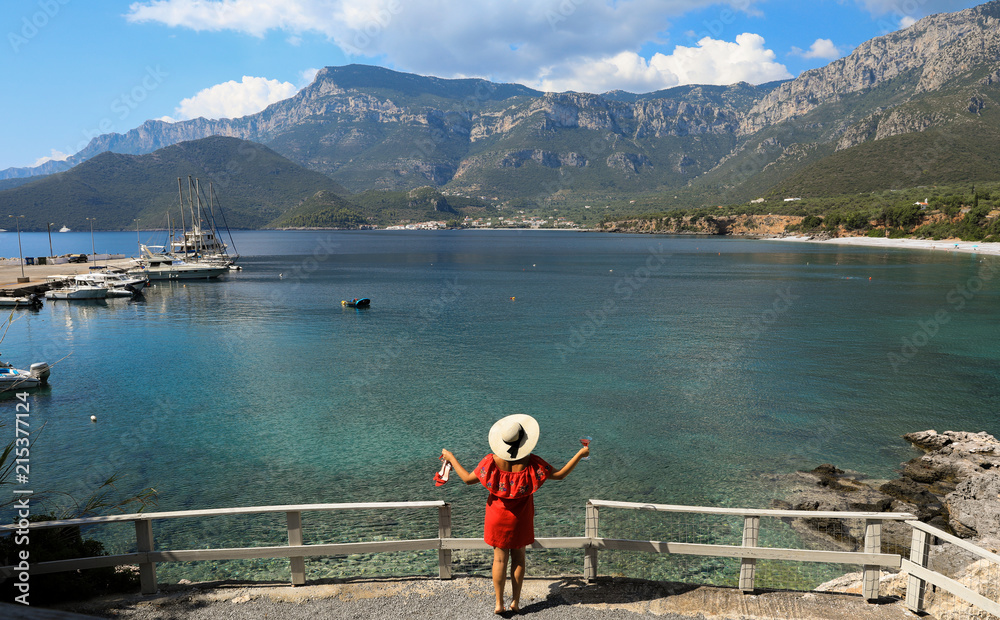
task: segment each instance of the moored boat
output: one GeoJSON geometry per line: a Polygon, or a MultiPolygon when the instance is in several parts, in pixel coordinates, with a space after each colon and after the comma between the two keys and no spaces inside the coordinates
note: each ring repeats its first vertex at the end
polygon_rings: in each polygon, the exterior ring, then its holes
{"type": "Polygon", "coordinates": [[[140,295],[144,287],[148,285],[149,279],[145,274],[131,275],[124,270],[109,268],[101,268],[86,274],[75,275],[74,281],[78,284],[108,287],[108,297],[129,297],[140,295]]]}
{"type": "Polygon", "coordinates": [[[171,237],[166,254],[179,257],[191,263],[205,263],[216,267],[223,266],[231,270],[239,270],[235,263],[240,256],[228,253],[228,245],[221,240],[215,221],[214,187],[210,184],[207,228],[203,228],[203,215],[200,182],[188,176],[189,192],[187,209],[190,213],[191,230],[184,230],[184,215],[185,209],[182,179],[178,177],[178,188],[180,200],[182,231],[178,238],[171,237]]]}
{"type": "Polygon", "coordinates": [[[0,307],[10,308],[35,309],[42,307],[42,298],[35,294],[31,294],[26,296],[0,296],[0,307]]]}
{"type": "Polygon", "coordinates": [[[74,284],[61,288],[57,288],[46,291],[45,298],[55,300],[82,300],[105,299],[108,295],[109,287],[83,284],[74,284]]]}
{"type": "Polygon", "coordinates": [[[369,298],[356,298],[350,301],[342,300],[342,306],[354,308],[368,308],[371,302],[369,298]]]}
{"type": "Polygon", "coordinates": [[[28,389],[46,385],[50,372],[50,368],[48,364],[44,363],[33,363],[28,371],[13,368],[10,364],[0,361],[0,391],[5,391],[13,389],[28,389]]]}
{"type": "Polygon", "coordinates": [[[154,250],[163,250],[162,246],[152,246],[140,245],[143,254],[138,266],[127,271],[128,274],[136,276],[144,276],[150,280],[199,279],[208,279],[215,278],[228,272],[228,265],[221,264],[194,262],[188,262],[173,255],[154,250]]]}

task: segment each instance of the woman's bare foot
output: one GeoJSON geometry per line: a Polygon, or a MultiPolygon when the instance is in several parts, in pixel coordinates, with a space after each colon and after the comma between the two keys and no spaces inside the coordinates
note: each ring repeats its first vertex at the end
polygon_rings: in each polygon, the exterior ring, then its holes
{"type": "Polygon", "coordinates": [[[518,602],[512,602],[510,606],[510,611],[515,614],[519,613],[520,610],[518,602]]]}
{"type": "Polygon", "coordinates": [[[503,605],[498,603],[495,607],[494,613],[498,615],[502,614],[506,611],[503,605]]]}

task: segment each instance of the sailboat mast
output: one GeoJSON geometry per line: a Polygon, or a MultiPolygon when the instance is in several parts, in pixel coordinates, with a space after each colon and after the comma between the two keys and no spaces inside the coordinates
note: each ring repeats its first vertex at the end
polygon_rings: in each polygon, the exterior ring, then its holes
{"type": "MultiPolygon", "coordinates": [[[[185,208],[182,200],[180,211],[181,219],[181,236],[180,234],[182,252],[186,255],[186,224],[184,216],[185,208]]],[[[189,202],[190,200],[190,176],[189,178],[189,202]]]]}
{"type": "MultiPolygon", "coordinates": [[[[184,202],[182,186],[182,178],[178,176],[179,205],[183,217],[184,202]]],[[[173,251],[173,240],[174,238],[170,222],[169,210],[168,212],[168,236],[169,240],[168,247],[168,253],[173,251]]]]}
{"type": "MultiPolygon", "coordinates": [[[[188,178],[189,186],[188,209],[189,207],[190,218],[192,225],[192,229],[194,229],[194,187],[194,183],[192,178],[189,174],[188,178]]],[[[188,253],[191,246],[190,241],[187,235],[187,231],[185,229],[184,236],[184,241],[185,255],[188,253]]]]}
{"type": "Polygon", "coordinates": [[[201,253],[201,240],[202,236],[201,225],[202,214],[201,207],[200,181],[199,179],[195,179],[197,202],[197,226],[193,226],[195,237],[195,246],[197,255],[201,253]]]}
{"type": "Polygon", "coordinates": [[[214,210],[214,183],[210,181],[210,190],[208,198],[210,215],[210,228],[214,238],[216,252],[225,255],[226,253],[219,234],[216,224],[214,210]]]}

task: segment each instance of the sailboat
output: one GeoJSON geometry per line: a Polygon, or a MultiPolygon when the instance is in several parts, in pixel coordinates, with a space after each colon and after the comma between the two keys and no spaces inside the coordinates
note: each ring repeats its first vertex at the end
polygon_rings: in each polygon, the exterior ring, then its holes
{"type": "Polygon", "coordinates": [[[192,187],[192,179],[189,175],[188,207],[191,218],[191,231],[184,228],[184,197],[182,187],[182,179],[178,177],[178,187],[181,205],[182,230],[180,238],[171,238],[168,253],[190,262],[220,265],[232,269],[240,269],[234,265],[239,256],[228,254],[228,245],[221,241],[215,223],[215,203],[214,185],[210,183],[208,208],[209,214],[208,229],[202,228],[203,214],[199,179],[195,179],[192,187]]]}
{"type": "Polygon", "coordinates": [[[142,256],[139,260],[139,266],[128,270],[129,275],[144,276],[150,280],[199,279],[217,278],[230,270],[228,265],[194,261],[187,261],[175,255],[165,252],[164,246],[151,246],[141,245],[142,256]]]}

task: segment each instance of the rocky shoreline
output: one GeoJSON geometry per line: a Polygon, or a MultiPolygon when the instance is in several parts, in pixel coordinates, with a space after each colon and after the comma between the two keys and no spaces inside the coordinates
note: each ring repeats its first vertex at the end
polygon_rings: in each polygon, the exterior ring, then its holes
{"type": "MultiPolygon", "coordinates": [[[[921,521],[964,539],[995,554],[1000,550],[1000,441],[986,433],[926,430],[907,434],[902,437],[925,454],[901,464],[900,477],[892,480],[872,480],[826,463],[812,470],[778,477],[792,489],[787,499],[773,502],[776,508],[820,511],[910,512],[921,521]]],[[[954,545],[932,543],[929,567],[996,600],[1000,593],[995,566],[954,545]]],[[[821,538],[846,550],[863,548],[864,523],[845,524],[842,520],[818,519],[799,519],[792,525],[805,536],[821,538]]],[[[928,612],[939,618],[979,618],[984,613],[932,589],[925,600],[928,612]]],[[[904,523],[884,520],[882,532],[882,551],[908,556],[912,529],[904,523]]],[[[851,593],[861,593],[861,573],[852,573],[819,586],[818,590],[851,593]]],[[[883,596],[906,598],[906,573],[884,574],[880,588],[883,596]]]]}
{"type": "Polygon", "coordinates": [[[821,465],[810,472],[799,472],[791,475],[795,483],[791,501],[776,501],[776,507],[804,510],[838,510],[886,512],[911,512],[920,520],[959,537],[986,543],[1000,543],[1000,441],[986,433],[926,430],[907,434],[903,438],[926,453],[902,464],[901,475],[894,480],[884,481],[867,480],[857,474],[845,472],[830,464],[821,465]]]}

